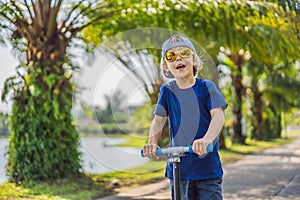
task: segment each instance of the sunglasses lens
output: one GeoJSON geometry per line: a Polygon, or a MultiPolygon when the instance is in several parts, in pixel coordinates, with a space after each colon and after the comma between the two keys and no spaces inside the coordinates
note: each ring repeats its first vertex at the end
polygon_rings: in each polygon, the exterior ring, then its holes
{"type": "Polygon", "coordinates": [[[183,50],[178,54],[183,58],[187,58],[191,56],[192,55],[192,51],[189,49],[185,49],[183,50]]]}
{"type": "Polygon", "coordinates": [[[174,52],[167,52],[166,57],[165,55],[165,59],[167,62],[171,62],[175,60],[176,58],[176,53],[174,52]]]}
{"type": "Polygon", "coordinates": [[[185,58],[191,57],[193,54],[193,52],[188,48],[184,48],[180,50],[175,52],[167,52],[165,56],[165,61],[168,62],[172,62],[176,60],[177,55],[180,55],[180,57],[185,58]]]}

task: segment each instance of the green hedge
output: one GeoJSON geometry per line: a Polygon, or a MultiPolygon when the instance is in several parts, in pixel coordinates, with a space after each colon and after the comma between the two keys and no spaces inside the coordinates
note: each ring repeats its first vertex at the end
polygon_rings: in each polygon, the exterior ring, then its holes
{"type": "Polygon", "coordinates": [[[71,115],[72,101],[72,85],[64,75],[42,75],[40,70],[36,70],[33,74],[27,76],[25,84],[15,93],[12,114],[10,117],[10,125],[11,133],[10,137],[9,156],[7,168],[8,178],[12,181],[18,183],[23,181],[38,180],[46,180],[72,176],[80,171],[80,156],[78,148],[79,144],[79,136],[77,132],[71,115]],[[42,77],[49,81],[43,84],[39,78],[42,77]],[[59,87],[54,84],[62,81],[65,83],[59,87]]]}

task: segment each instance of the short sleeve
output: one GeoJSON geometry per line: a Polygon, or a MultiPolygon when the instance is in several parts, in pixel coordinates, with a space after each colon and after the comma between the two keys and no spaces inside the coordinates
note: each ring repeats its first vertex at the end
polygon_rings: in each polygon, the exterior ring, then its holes
{"type": "Polygon", "coordinates": [[[159,94],[157,103],[156,107],[154,111],[154,114],[157,115],[164,117],[167,117],[168,115],[167,109],[166,94],[166,90],[165,86],[163,86],[160,88],[160,92],[159,94]]]}
{"type": "Polygon", "coordinates": [[[221,107],[224,111],[226,109],[228,105],[220,92],[212,81],[207,80],[205,81],[207,88],[208,92],[207,105],[209,109],[210,110],[221,107]]]}

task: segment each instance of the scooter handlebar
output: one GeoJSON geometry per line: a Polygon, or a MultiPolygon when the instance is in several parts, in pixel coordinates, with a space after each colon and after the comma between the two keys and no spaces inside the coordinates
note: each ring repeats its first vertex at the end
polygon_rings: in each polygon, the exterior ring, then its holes
{"type": "MultiPolygon", "coordinates": [[[[157,148],[156,153],[157,156],[161,156],[167,154],[171,154],[178,153],[176,154],[185,153],[194,153],[194,151],[192,149],[192,145],[185,147],[182,146],[178,147],[159,148],[157,148]]],[[[207,147],[206,151],[209,153],[209,152],[213,152],[213,144],[209,144],[207,147]]],[[[144,157],[145,157],[143,149],[141,151],[141,156],[144,157]]]]}

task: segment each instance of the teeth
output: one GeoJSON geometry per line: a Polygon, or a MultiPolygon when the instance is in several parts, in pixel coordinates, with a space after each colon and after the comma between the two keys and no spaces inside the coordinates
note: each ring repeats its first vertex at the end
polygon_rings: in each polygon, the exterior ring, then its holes
{"type": "Polygon", "coordinates": [[[183,68],[186,66],[184,65],[178,65],[176,68],[176,69],[183,68]]]}

